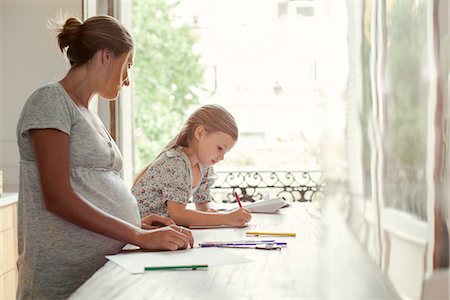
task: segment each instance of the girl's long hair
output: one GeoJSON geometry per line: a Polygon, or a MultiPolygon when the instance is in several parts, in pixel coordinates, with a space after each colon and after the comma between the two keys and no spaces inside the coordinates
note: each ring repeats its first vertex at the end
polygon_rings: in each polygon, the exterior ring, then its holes
{"type": "MultiPolygon", "coordinates": [[[[163,153],[178,146],[189,147],[194,140],[195,129],[199,126],[203,126],[208,133],[219,132],[225,133],[232,137],[236,141],[238,138],[238,134],[239,134],[236,122],[234,118],[226,109],[219,105],[211,104],[202,106],[192,113],[184,124],[180,131],[162,150],[155,159],[156,159],[163,153]]],[[[144,174],[151,164],[149,164],[137,175],[133,185],[134,186],[139,183],[144,174]]]]}

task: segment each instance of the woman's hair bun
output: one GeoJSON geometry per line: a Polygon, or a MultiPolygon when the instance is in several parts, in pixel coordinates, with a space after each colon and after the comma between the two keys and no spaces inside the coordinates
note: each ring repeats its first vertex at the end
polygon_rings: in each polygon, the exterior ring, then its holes
{"type": "Polygon", "coordinates": [[[60,32],[57,37],[59,47],[63,52],[66,47],[70,46],[73,42],[78,36],[82,28],[83,23],[77,18],[73,17],[69,17],[66,21],[58,31],[60,32]]]}

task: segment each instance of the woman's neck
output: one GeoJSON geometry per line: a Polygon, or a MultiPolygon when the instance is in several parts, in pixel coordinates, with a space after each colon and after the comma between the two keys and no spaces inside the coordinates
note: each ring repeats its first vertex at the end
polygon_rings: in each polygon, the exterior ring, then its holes
{"type": "Polygon", "coordinates": [[[81,66],[74,69],[71,69],[65,77],[59,82],[64,88],[69,95],[76,104],[76,105],[81,106],[88,108],[89,103],[95,93],[92,87],[92,83],[89,79],[87,70],[85,66],[81,66]]]}

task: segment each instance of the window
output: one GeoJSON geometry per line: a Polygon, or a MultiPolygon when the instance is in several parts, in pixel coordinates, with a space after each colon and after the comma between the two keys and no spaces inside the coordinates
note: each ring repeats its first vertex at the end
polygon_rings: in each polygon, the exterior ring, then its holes
{"type": "Polygon", "coordinates": [[[216,171],[227,170],[321,170],[324,140],[323,131],[326,99],[337,97],[344,90],[346,69],[338,67],[345,65],[345,39],[330,39],[336,35],[344,37],[345,20],[339,27],[330,24],[330,15],[335,14],[337,19],[346,20],[340,5],[325,4],[320,7],[314,6],[314,1],[290,1],[285,8],[284,2],[269,1],[193,1],[184,0],[178,5],[164,1],[147,2],[132,1],[132,30],[137,44],[136,63],[134,68],[135,162],[137,171],[150,162],[167,142],[177,133],[189,113],[201,104],[216,103],[226,107],[236,118],[240,131],[239,141],[223,162],[215,167],[216,171]],[[333,73],[324,57],[328,56],[325,43],[317,35],[328,38],[336,51],[333,60],[333,73]],[[296,8],[304,8],[308,18],[299,18],[292,15],[296,8]],[[289,16],[280,18],[283,11],[288,11],[289,16]],[[334,75],[342,80],[334,80],[334,75]]]}

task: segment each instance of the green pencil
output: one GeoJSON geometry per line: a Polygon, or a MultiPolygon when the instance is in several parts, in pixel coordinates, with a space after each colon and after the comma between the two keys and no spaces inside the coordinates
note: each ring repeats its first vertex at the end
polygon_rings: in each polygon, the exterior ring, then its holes
{"type": "Polygon", "coordinates": [[[173,266],[168,266],[150,267],[145,267],[145,271],[160,270],[164,270],[183,269],[190,269],[195,270],[199,268],[206,268],[209,266],[205,264],[203,265],[191,265],[173,266]]]}

